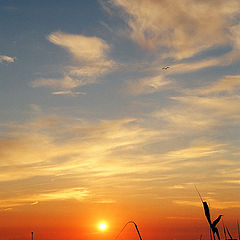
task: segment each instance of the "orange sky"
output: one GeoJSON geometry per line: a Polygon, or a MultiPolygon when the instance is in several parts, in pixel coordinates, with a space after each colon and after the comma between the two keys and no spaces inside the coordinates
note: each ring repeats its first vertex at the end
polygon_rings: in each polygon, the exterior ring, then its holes
{"type": "MultiPolygon", "coordinates": [[[[195,189],[196,185],[204,200],[209,204],[213,221],[221,213],[233,236],[237,237],[236,221],[240,218],[240,17],[240,0],[234,0],[34,0],[0,0],[0,240],[30,240],[32,230],[36,240],[113,240],[125,223],[133,219],[138,225],[144,240],[188,240],[209,239],[209,227],[204,215],[202,204],[195,189]],[[107,231],[99,231],[98,224],[104,220],[108,225],[107,231]]],[[[121,235],[119,240],[137,240],[137,235],[133,225],[129,225],[121,235]]],[[[219,222],[220,233],[223,238],[222,226],[219,222]]]]}
{"type": "MultiPolygon", "coordinates": [[[[180,239],[184,238],[191,239],[198,239],[202,233],[204,239],[208,238],[208,226],[200,202],[198,207],[189,207],[169,206],[169,204],[163,201],[159,201],[144,203],[132,203],[134,202],[119,204],[92,204],[80,203],[76,201],[53,201],[25,207],[18,207],[11,211],[1,212],[1,232],[0,239],[30,239],[32,230],[36,239],[56,240],[58,239],[63,240],[67,238],[71,240],[78,239],[100,240],[105,239],[114,239],[118,234],[122,228],[129,220],[133,220],[137,223],[143,239],[180,239]],[[106,222],[108,227],[105,231],[101,231],[97,228],[100,222],[106,222]]],[[[236,218],[231,217],[239,215],[239,210],[224,211],[222,210],[212,210],[213,218],[218,216],[218,214],[223,213],[225,222],[234,236],[237,237],[236,218]]],[[[133,225],[128,225],[119,237],[119,239],[139,239],[133,225]]],[[[219,230],[222,232],[222,225],[219,230]]]]}

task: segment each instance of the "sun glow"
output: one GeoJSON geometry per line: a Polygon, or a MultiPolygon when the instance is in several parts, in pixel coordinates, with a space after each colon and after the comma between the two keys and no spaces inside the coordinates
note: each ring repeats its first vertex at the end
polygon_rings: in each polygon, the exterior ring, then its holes
{"type": "Polygon", "coordinates": [[[105,231],[107,228],[107,227],[106,223],[103,223],[103,222],[98,225],[100,226],[98,226],[101,231],[105,231]]]}

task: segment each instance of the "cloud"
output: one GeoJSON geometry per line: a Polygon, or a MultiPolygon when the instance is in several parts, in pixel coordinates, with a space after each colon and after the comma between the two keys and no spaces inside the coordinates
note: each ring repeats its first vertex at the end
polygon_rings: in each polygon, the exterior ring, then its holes
{"type": "Polygon", "coordinates": [[[37,87],[47,87],[53,89],[66,90],[64,91],[59,91],[62,92],[66,92],[64,93],[70,92],[68,93],[72,92],[70,90],[75,88],[83,86],[88,84],[92,84],[96,82],[96,80],[95,79],[91,79],[85,78],[86,79],[81,78],[81,79],[67,75],[65,77],[61,78],[41,78],[36,80],[31,83],[32,87],[36,88],[37,87]]]}
{"type": "Polygon", "coordinates": [[[231,35],[226,33],[226,29],[228,29],[233,25],[234,17],[239,11],[239,1],[235,0],[225,1],[215,1],[211,2],[207,1],[185,0],[178,3],[173,0],[135,0],[131,1],[123,0],[112,1],[112,4],[120,8],[125,14],[123,18],[129,26],[130,35],[131,39],[140,45],[149,49],[163,48],[167,48],[169,53],[168,55],[180,59],[191,57],[197,53],[213,46],[223,45],[228,43],[231,35]],[[216,9],[216,3],[218,7],[216,9]]]}
{"type": "Polygon", "coordinates": [[[161,90],[171,83],[172,82],[168,79],[164,79],[164,77],[160,75],[156,75],[158,76],[151,77],[147,77],[143,78],[133,81],[129,82],[127,87],[129,92],[134,95],[144,94],[153,93],[161,90]]]}
{"type": "Polygon", "coordinates": [[[12,63],[17,59],[15,57],[11,57],[3,55],[0,55],[0,63],[6,62],[8,63],[12,63]]]}
{"type": "MultiPolygon", "coordinates": [[[[234,208],[238,208],[240,207],[240,203],[237,201],[221,201],[213,199],[209,199],[208,202],[208,203],[210,202],[211,204],[211,208],[214,209],[223,209],[234,208]]],[[[201,205],[200,206],[199,202],[184,200],[175,200],[174,202],[178,204],[183,205],[193,206],[200,207],[201,205]]]]}
{"type": "MultiPolygon", "coordinates": [[[[172,64],[169,70],[168,71],[168,75],[173,74],[182,74],[188,72],[193,72],[206,68],[220,65],[224,65],[223,61],[226,62],[226,56],[222,57],[216,58],[206,59],[205,59],[198,61],[195,62],[181,63],[172,64]]],[[[229,63],[224,63],[227,64],[229,63]]]]}
{"type": "Polygon", "coordinates": [[[83,92],[79,92],[73,91],[75,92],[71,91],[55,91],[57,92],[52,92],[53,95],[70,95],[71,96],[84,95],[87,93],[83,92]]]}
{"type": "Polygon", "coordinates": [[[165,156],[165,157],[169,159],[180,160],[185,160],[197,158],[210,157],[208,156],[214,155],[225,152],[224,147],[223,145],[219,144],[215,144],[208,142],[197,142],[197,145],[196,143],[191,146],[187,148],[182,149],[168,152],[165,156]]]}
{"type": "Polygon", "coordinates": [[[238,93],[238,92],[240,88],[240,75],[228,75],[217,81],[203,87],[197,89],[185,90],[184,91],[189,94],[200,95],[218,94],[221,93],[227,93],[229,94],[238,93]]]}
{"type": "Polygon", "coordinates": [[[106,72],[113,68],[113,61],[108,59],[107,54],[110,49],[106,42],[100,38],[94,37],[87,37],[82,35],[78,35],[68,34],[60,32],[56,32],[48,35],[48,40],[54,44],[64,48],[72,55],[77,62],[77,66],[72,68],[70,73],[82,76],[93,76],[105,73],[106,72]]]}
{"type": "Polygon", "coordinates": [[[240,34],[239,32],[240,28],[240,24],[233,26],[230,28],[231,38],[231,39],[233,43],[234,50],[239,50],[240,48],[240,34]]]}
{"type": "MultiPolygon", "coordinates": [[[[223,165],[218,164],[219,158],[223,159],[228,152],[229,147],[218,142],[210,141],[206,135],[204,141],[197,141],[187,140],[187,145],[168,135],[169,131],[169,125],[158,121],[159,129],[155,130],[145,125],[147,123],[133,119],[117,119],[89,122],[89,121],[56,117],[44,117],[39,114],[23,124],[9,124],[1,134],[0,147],[1,165],[0,163],[1,201],[1,207],[13,207],[19,205],[29,205],[44,201],[72,199],[105,203],[110,202],[116,202],[130,192],[133,198],[143,195],[151,195],[151,199],[158,197],[159,192],[165,190],[167,199],[170,195],[169,191],[182,188],[187,189],[187,183],[193,179],[194,169],[198,171],[198,181],[209,179],[209,171],[212,178],[220,177],[224,180],[228,180],[226,173],[218,170],[225,169],[223,165]],[[168,137],[163,136],[165,130],[168,137]],[[25,188],[19,188],[19,186],[28,186],[25,188]]],[[[183,131],[185,140],[188,132],[183,131]]],[[[236,168],[236,165],[231,165],[230,168],[236,168]]]]}
{"type": "Polygon", "coordinates": [[[224,117],[225,121],[227,119],[238,119],[240,115],[240,110],[239,112],[240,107],[240,103],[239,102],[240,96],[236,95],[238,96],[229,96],[209,97],[188,96],[184,97],[173,97],[171,98],[180,102],[180,103],[192,106],[193,109],[198,109],[199,111],[204,110],[206,114],[210,114],[215,116],[217,120],[218,119],[224,117]]]}
{"type": "Polygon", "coordinates": [[[0,152],[1,160],[0,168],[5,169],[4,173],[0,174],[0,181],[6,181],[30,178],[34,176],[45,176],[71,173],[72,174],[78,174],[82,171],[84,166],[89,166],[89,173],[93,170],[103,174],[109,175],[119,173],[125,169],[124,164],[121,167],[121,160],[118,165],[114,162],[107,162],[109,156],[119,159],[116,154],[123,149],[134,149],[138,146],[155,137],[156,133],[144,129],[138,126],[133,119],[127,119],[108,121],[103,121],[97,124],[83,124],[78,125],[64,121],[58,121],[55,119],[46,119],[29,122],[20,127],[8,126],[9,129],[6,134],[1,136],[0,143],[0,152]],[[60,159],[67,159],[63,161],[60,159]]]}
{"type": "Polygon", "coordinates": [[[0,207],[2,208],[19,206],[24,205],[35,205],[39,203],[40,202],[46,201],[61,200],[72,199],[80,201],[84,200],[89,195],[89,191],[84,188],[67,188],[69,189],[64,189],[52,191],[44,192],[44,191],[40,193],[26,196],[21,196],[17,199],[10,198],[6,199],[2,199],[0,207]]]}
{"type": "Polygon", "coordinates": [[[175,186],[171,186],[168,188],[175,189],[182,189],[186,188],[182,185],[173,185],[175,186]]]}
{"type": "Polygon", "coordinates": [[[212,114],[206,115],[206,110],[197,108],[193,105],[195,104],[190,102],[185,104],[177,103],[176,105],[161,109],[161,110],[153,113],[153,117],[157,118],[157,119],[162,121],[166,129],[168,129],[168,135],[177,134],[181,133],[185,135],[188,133],[194,134],[192,133],[198,134],[202,131],[204,132],[217,125],[217,119],[216,119],[210,115],[212,114]]]}
{"type": "Polygon", "coordinates": [[[47,38],[50,42],[65,49],[71,56],[72,60],[70,65],[66,66],[64,72],[64,77],[58,78],[41,78],[34,81],[30,84],[34,87],[45,87],[59,90],[58,93],[62,92],[66,93],[72,89],[86,85],[96,83],[98,77],[99,77],[110,72],[114,69],[115,65],[114,61],[109,59],[108,55],[110,48],[108,44],[103,40],[99,38],[95,37],[89,37],[81,35],[68,34],[61,32],[52,32],[47,38]]]}
{"type": "Polygon", "coordinates": [[[230,126],[237,125],[240,117],[240,102],[239,104],[240,97],[236,95],[237,96],[193,96],[171,97],[172,100],[176,101],[167,107],[153,113],[152,115],[163,123],[165,127],[170,132],[167,134],[192,134],[197,135],[201,133],[206,132],[221,126],[230,126]]]}
{"type": "MultiPolygon", "coordinates": [[[[80,121],[52,118],[41,119],[38,114],[37,118],[25,123],[20,126],[8,125],[8,131],[1,135],[0,148],[1,163],[0,166],[1,173],[0,180],[2,188],[1,199],[4,199],[4,207],[27,204],[27,205],[42,201],[48,201],[56,199],[73,198],[77,197],[77,191],[70,190],[80,187],[86,190],[89,197],[82,199],[87,201],[91,198],[95,202],[117,201],[121,197],[115,187],[121,185],[121,192],[126,192],[131,188],[135,189],[142,181],[147,183],[159,179],[171,178],[173,175],[167,176],[167,172],[172,168],[165,163],[162,164],[159,160],[159,155],[148,150],[143,149],[152,144],[156,144],[161,137],[161,133],[157,130],[153,130],[140,126],[139,122],[134,119],[127,119],[105,120],[97,122],[80,121]],[[28,185],[27,192],[20,192],[13,198],[11,197],[15,190],[18,184],[23,185],[28,185]],[[157,177],[152,172],[158,172],[157,177]],[[129,179],[131,179],[131,183],[129,186],[129,179]],[[9,191],[4,191],[7,187],[9,191]],[[38,188],[33,187],[37,184],[38,188]]],[[[137,195],[139,190],[132,190],[132,196],[137,195]]],[[[147,192],[147,188],[140,190],[147,192]]]]}

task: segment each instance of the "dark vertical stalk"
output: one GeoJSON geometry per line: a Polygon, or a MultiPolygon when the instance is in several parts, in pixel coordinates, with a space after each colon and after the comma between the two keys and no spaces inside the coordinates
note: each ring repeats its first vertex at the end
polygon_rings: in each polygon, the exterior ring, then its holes
{"type": "Polygon", "coordinates": [[[222,221],[224,233],[225,236],[225,240],[227,240],[227,236],[225,226],[223,221],[222,221]]]}
{"type": "Polygon", "coordinates": [[[238,239],[240,240],[240,234],[239,223],[237,219],[238,232],[238,239]]]}

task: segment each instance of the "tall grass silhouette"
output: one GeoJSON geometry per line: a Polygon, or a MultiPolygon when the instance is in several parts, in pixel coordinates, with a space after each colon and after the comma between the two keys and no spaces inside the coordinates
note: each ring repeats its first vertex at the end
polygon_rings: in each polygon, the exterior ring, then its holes
{"type": "Polygon", "coordinates": [[[217,236],[218,240],[220,240],[220,237],[218,229],[216,226],[221,219],[222,215],[219,215],[213,222],[211,221],[210,212],[208,205],[206,201],[203,201],[203,200],[196,186],[195,187],[196,191],[197,191],[202,203],[204,208],[204,212],[210,227],[210,235],[211,237],[213,234],[213,239],[215,240],[215,233],[217,236]],[[212,231],[212,235],[211,235],[211,231],[212,231]]]}
{"type": "Polygon", "coordinates": [[[136,223],[134,221],[130,221],[126,223],[119,233],[115,238],[115,240],[118,239],[118,238],[128,224],[132,224],[130,223],[134,224],[136,230],[140,240],[142,240],[142,238],[139,230],[136,223]]]}

